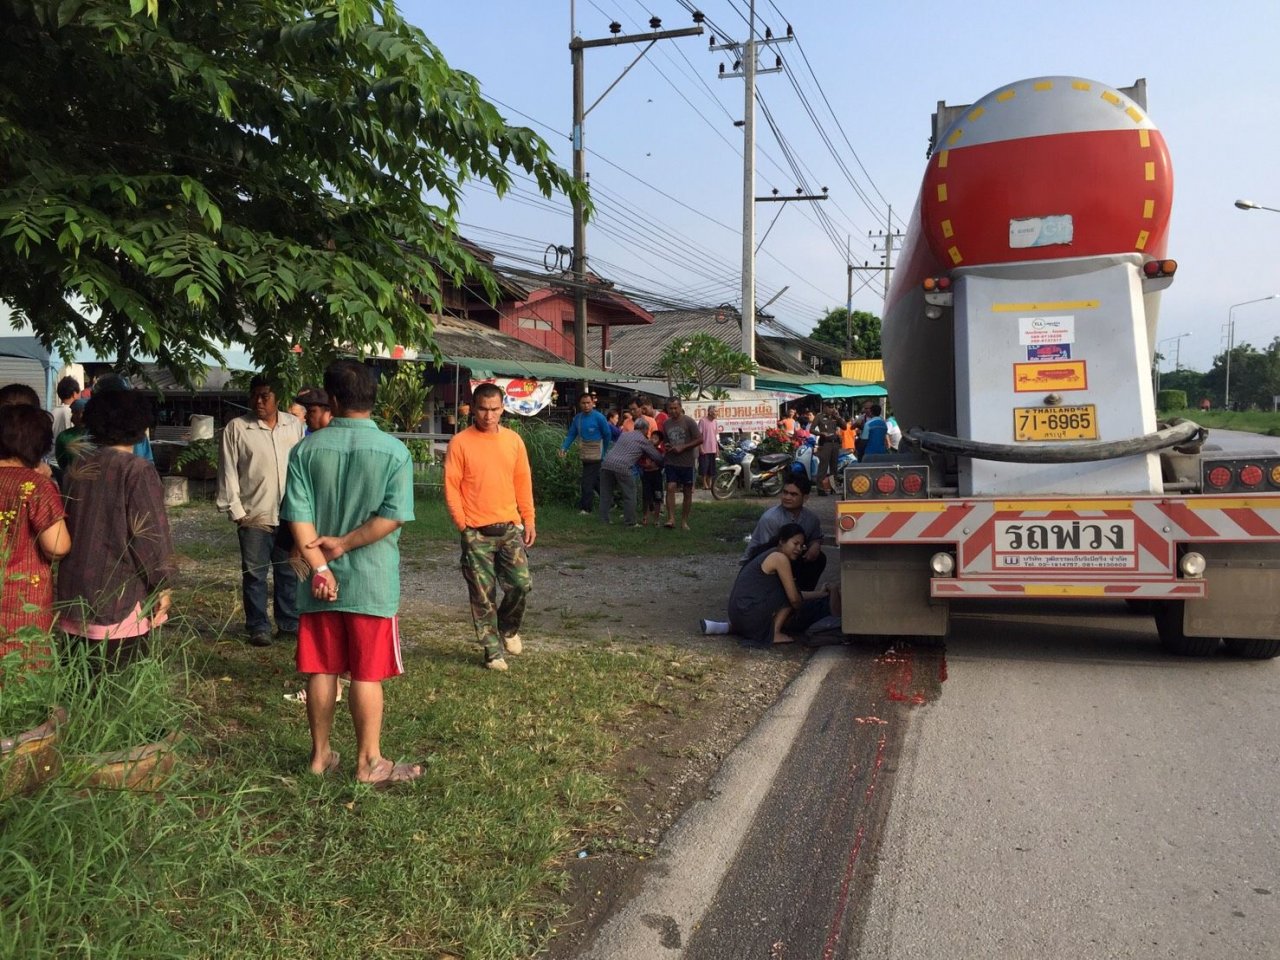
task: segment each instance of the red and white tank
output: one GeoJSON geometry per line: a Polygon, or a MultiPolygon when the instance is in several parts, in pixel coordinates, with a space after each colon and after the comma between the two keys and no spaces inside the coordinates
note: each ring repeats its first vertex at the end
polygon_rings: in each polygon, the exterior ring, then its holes
{"type": "MultiPolygon", "coordinates": [[[[951,107],[940,102],[931,154],[886,304],[883,337],[887,381],[896,412],[902,425],[949,431],[955,428],[952,332],[947,319],[927,319],[921,287],[924,278],[979,268],[1118,254],[1164,257],[1173,191],[1172,167],[1163,137],[1146,113],[1144,81],[1122,90],[1086,79],[1057,76],[1026,79],[997,89],[970,106],[951,107]]],[[[1156,294],[1147,302],[1148,339],[1154,335],[1156,294]]]]}

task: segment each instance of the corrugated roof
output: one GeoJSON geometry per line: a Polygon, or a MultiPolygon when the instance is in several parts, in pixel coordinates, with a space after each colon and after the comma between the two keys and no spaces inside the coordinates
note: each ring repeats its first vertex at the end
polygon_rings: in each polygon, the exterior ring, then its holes
{"type": "Polygon", "coordinates": [[[885,378],[883,359],[860,359],[858,360],[842,360],[841,365],[842,376],[846,378],[874,382],[883,382],[885,378]]]}
{"type": "MultiPolygon", "coordinates": [[[[647,378],[665,379],[658,367],[658,360],[672,340],[707,332],[739,350],[742,342],[738,311],[728,309],[658,311],[653,313],[654,322],[650,325],[617,330],[611,339],[612,363],[614,371],[623,371],[647,378]]],[[[802,374],[809,370],[807,366],[788,355],[766,337],[756,333],[757,362],[761,367],[802,374]]]]}
{"type": "Polygon", "coordinates": [[[446,362],[469,368],[474,378],[481,379],[490,375],[521,376],[536,380],[575,381],[581,380],[607,382],[634,382],[636,378],[629,374],[605,371],[559,362],[541,362],[518,360],[507,358],[481,358],[445,355],[446,362]]]}

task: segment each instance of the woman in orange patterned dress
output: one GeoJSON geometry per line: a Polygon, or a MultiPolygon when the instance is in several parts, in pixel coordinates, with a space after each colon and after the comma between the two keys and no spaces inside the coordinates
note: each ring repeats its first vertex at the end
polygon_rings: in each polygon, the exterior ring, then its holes
{"type": "Polygon", "coordinates": [[[18,649],[29,668],[46,667],[51,658],[48,636],[53,624],[54,587],[51,569],[52,562],[69,553],[70,541],[60,494],[48,476],[35,469],[52,444],[52,419],[45,410],[22,404],[0,407],[0,554],[4,561],[3,581],[0,585],[0,657],[18,649]]]}

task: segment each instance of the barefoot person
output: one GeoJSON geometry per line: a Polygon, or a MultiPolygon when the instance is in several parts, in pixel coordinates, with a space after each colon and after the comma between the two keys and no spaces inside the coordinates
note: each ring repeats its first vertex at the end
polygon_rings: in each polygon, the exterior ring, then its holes
{"type": "Polygon", "coordinates": [[[324,385],[334,416],[328,427],[294,447],[290,457],[283,514],[312,573],[309,589],[299,591],[298,670],[308,676],[306,704],[313,745],[310,768],[317,775],[337,770],[340,756],[329,746],[340,674],[350,671],[350,709],[356,736],[356,780],[380,785],[411,780],[421,775],[420,765],[394,762],[382,756],[380,742],[383,714],[383,680],[403,673],[397,619],[400,589],[398,540],[401,525],[414,519],[411,457],[403,443],[381,432],[370,416],[377,395],[373,371],[354,360],[337,360],[325,371],[324,385]]]}
{"type": "Polygon", "coordinates": [[[796,586],[792,573],[792,563],[803,554],[806,544],[805,531],[799,524],[787,523],[780,529],[769,550],[757,556],[742,568],[732,588],[728,604],[729,630],[750,642],[761,644],[783,644],[795,642],[797,636],[819,620],[840,613],[840,597],[837,585],[829,583],[826,590],[801,592],[796,586]]]}
{"type": "Polygon", "coordinates": [[[702,438],[697,421],[684,414],[681,401],[673,398],[666,405],[667,418],[661,426],[665,439],[665,463],[664,467],[667,495],[665,528],[675,528],[675,496],[678,489],[682,492],[681,525],[683,530],[689,530],[689,519],[691,514],[697,457],[702,438]]]}

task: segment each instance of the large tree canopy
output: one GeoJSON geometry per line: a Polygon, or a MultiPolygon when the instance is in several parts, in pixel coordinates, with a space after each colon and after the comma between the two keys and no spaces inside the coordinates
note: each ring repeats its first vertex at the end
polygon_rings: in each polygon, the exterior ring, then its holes
{"type": "Polygon", "coordinates": [[[853,311],[851,324],[847,327],[846,320],[848,313],[844,307],[827,310],[810,335],[814,339],[845,350],[847,332],[851,327],[852,339],[851,357],[876,358],[881,357],[881,318],[865,311],[853,311]]]}
{"type": "Polygon", "coordinates": [[[551,161],[547,145],[528,129],[507,125],[470,76],[452,69],[423,33],[401,19],[390,0],[186,0],[0,0],[0,295],[48,346],[84,341],[99,354],[128,362],[145,354],[182,373],[200,369],[199,356],[220,342],[242,343],[263,366],[275,366],[299,342],[313,355],[328,355],[336,343],[431,345],[431,326],[417,299],[438,304],[442,278],[476,277],[492,288],[492,277],[457,241],[455,217],[465,181],[482,178],[502,193],[510,185],[509,163],[533,174],[544,193],[575,190],[570,176],[551,161]],[[95,321],[68,305],[69,297],[101,312],[95,321]]]}

